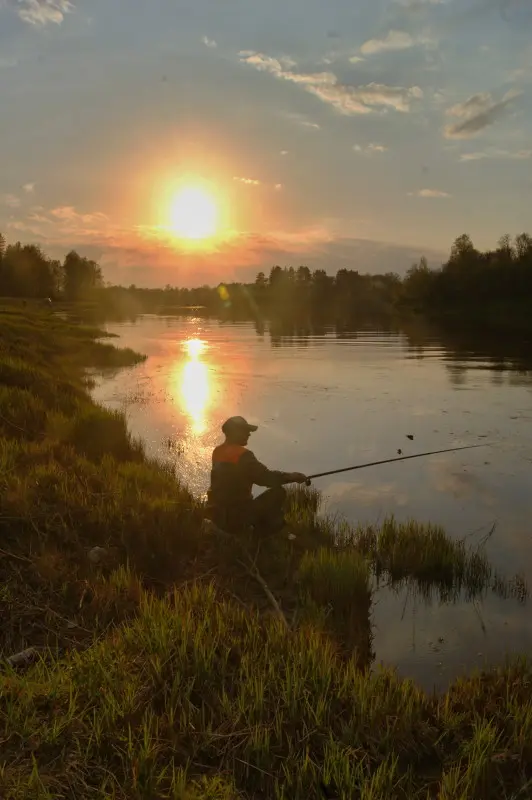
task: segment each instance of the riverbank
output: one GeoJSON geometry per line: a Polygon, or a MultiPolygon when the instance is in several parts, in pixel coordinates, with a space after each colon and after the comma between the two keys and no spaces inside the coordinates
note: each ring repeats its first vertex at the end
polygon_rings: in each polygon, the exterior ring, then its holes
{"type": "Polygon", "coordinates": [[[511,797],[530,786],[532,711],[528,694],[532,670],[525,662],[458,682],[444,696],[432,697],[388,672],[371,675],[371,604],[376,578],[435,593],[445,600],[451,592],[523,591],[494,574],[482,553],[448,539],[441,530],[386,521],[379,530],[341,530],[317,515],[320,497],[312,491],[291,494],[290,526],[297,538],[265,542],[216,540],[201,531],[202,507],[171,471],[147,459],[141,444],[130,437],[124,418],[96,407],[89,398],[84,367],[113,368],[139,363],[141,356],[98,341],[101,332],[57,318],[36,305],[25,309],[8,306],[0,312],[0,564],[3,656],[34,646],[43,660],[20,674],[4,669],[0,676],[0,795],[8,797],[210,798],[323,797],[322,783],[332,797],[403,798],[511,797]],[[94,547],[103,548],[97,564],[88,557],[94,547]]]}

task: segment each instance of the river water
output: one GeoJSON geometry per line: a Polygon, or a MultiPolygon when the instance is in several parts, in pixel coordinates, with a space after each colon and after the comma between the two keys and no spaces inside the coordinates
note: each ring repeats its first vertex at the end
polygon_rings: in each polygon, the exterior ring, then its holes
{"type": "MultiPolygon", "coordinates": [[[[146,315],[133,322],[106,324],[107,331],[119,335],[117,343],[147,354],[148,361],[134,368],[100,374],[93,396],[100,404],[126,412],[131,432],[144,440],[149,454],[177,463],[182,478],[197,495],[207,491],[212,448],[221,441],[220,425],[227,417],[238,414],[259,425],[249,444],[259,459],[272,468],[313,473],[381,459],[463,445],[490,443],[489,447],[413,460],[322,479],[314,484],[325,494],[327,511],[355,523],[376,523],[392,513],[400,520],[413,518],[442,525],[451,536],[477,543],[496,525],[486,547],[491,561],[507,577],[520,572],[532,587],[532,350],[520,342],[518,356],[512,357],[499,341],[490,347],[419,331],[331,330],[288,336],[256,328],[252,323],[225,323],[193,317],[161,317],[146,315]]],[[[480,604],[425,605],[404,592],[379,591],[373,611],[375,661],[395,666],[401,675],[412,677],[428,688],[444,686],[456,676],[474,667],[502,663],[508,653],[532,653],[532,625],[529,606],[490,595],[480,604]]]]}

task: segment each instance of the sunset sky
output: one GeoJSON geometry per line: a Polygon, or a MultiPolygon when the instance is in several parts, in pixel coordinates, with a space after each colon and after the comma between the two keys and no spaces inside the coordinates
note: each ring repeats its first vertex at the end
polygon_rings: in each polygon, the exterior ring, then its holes
{"type": "Polygon", "coordinates": [[[501,234],[532,231],[532,2],[521,0],[229,0],[0,0],[0,231],[10,240],[38,242],[50,254],[61,258],[70,247],[100,261],[107,281],[141,285],[194,285],[252,278],[259,269],[300,263],[334,272],[341,266],[371,272],[405,270],[424,253],[435,264],[445,257],[455,236],[468,231],[479,248],[493,247],[501,234]]]}

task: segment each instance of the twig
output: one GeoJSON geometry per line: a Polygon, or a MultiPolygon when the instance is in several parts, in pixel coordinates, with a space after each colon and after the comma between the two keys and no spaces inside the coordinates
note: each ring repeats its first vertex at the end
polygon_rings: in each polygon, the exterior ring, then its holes
{"type": "Polygon", "coordinates": [[[479,543],[479,548],[485,545],[487,542],[493,535],[495,531],[497,526],[497,522],[494,522],[491,528],[486,535],[479,543]]]}
{"type": "Polygon", "coordinates": [[[487,633],[486,627],[479,609],[478,606],[478,602],[475,598],[473,601],[473,607],[479,619],[482,630],[485,636],[487,633]]]}
{"type": "Polygon", "coordinates": [[[11,553],[2,549],[0,549],[0,554],[23,562],[29,563],[33,563],[30,559],[11,553]]]}
{"type": "Polygon", "coordinates": [[[2,415],[0,413],[0,420],[6,424],[19,431],[25,434],[30,436],[41,437],[45,437],[44,432],[30,431],[22,427],[11,421],[2,415]]]}
{"type": "Polygon", "coordinates": [[[247,571],[262,587],[270,603],[276,612],[278,616],[282,621],[288,630],[289,626],[285,616],[278,603],[267,584],[255,565],[248,566],[242,562],[239,562],[245,567],[247,571]]]}

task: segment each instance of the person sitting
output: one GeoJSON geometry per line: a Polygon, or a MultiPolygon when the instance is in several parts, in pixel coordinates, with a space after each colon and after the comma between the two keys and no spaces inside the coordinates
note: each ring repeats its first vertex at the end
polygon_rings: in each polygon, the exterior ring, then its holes
{"type": "Polygon", "coordinates": [[[246,447],[251,433],[256,431],[259,427],[250,424],[242,417],[237,416],[229,419],[221,426],[226,440],[214,449],[212,456],[211,482],[208,494],[208,508],[211,521],[220,528],[228,532],[235,533],[251,526],[258,531],[272,533],[281,530],[285,523],[283,510],[286,498],[285,484],[295,483],[302,484],[307,482],[306,476],[298,472],[284,472],[270,470],[256,458],[254,454],[246,447]],[[269,488],[254,499],[252,492],[253,485],[269,488]]]}

